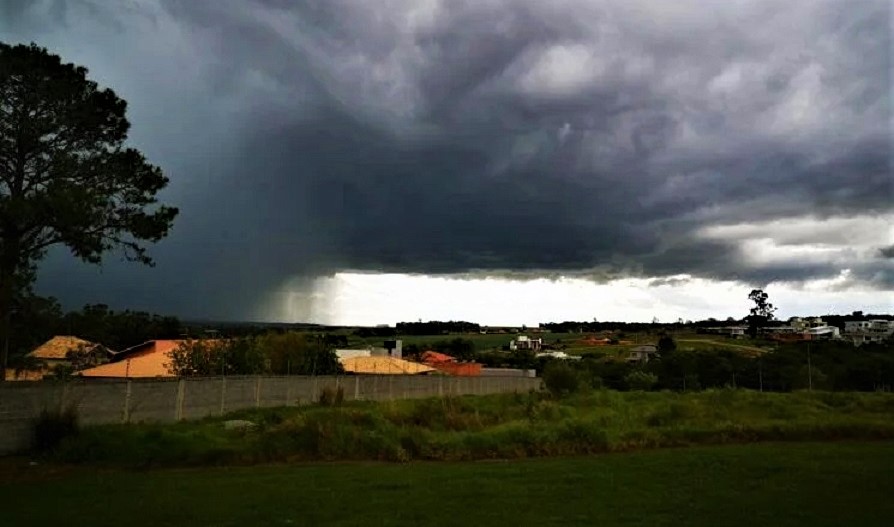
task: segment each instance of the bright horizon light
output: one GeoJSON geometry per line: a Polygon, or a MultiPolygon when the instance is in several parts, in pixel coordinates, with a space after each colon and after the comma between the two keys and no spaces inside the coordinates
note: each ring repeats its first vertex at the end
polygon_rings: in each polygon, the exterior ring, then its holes
{"type": "MultiPolygon", "coordinates": [[[[275,306],[268,306],[262,318],[286,322],[310,322],[330,325],[367,326],[424,320],[462,320],[492,326],[536,326],[540,323],[570,321],[650,322],[656,317],[661,321],[743,318],[751,307],[747,297],[752,287],[736,281],[717,281],[681,275],[659,281],[643,278],[628,278],[599,283],[580,278],[566,277],[555,279],[512,280],[485,278],[344,272],[318,279],[312,293],[283,291],[277,297],[275,306]]],[[[800,315],[847,314],[858,310],[870,313],[888,313],[894,305],[894,291],[880,291],[854,286],[840,290],[850,275],[845,270],[839,277],[800,284],[772,283],[765,287],[771,302],[779,308],[777,316],[782,319],[800,315]]]]}

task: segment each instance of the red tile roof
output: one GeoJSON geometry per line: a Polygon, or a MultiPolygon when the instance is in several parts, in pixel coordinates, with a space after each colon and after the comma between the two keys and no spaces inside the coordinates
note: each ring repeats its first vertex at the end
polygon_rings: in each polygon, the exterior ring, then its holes
{"type": "Polygon", "coordinates": [[[428,350],[423,353],[421,357],[422,361],[427,364],[438,364],[443,363],[456,362],[455,358],[451,356],[431,350],[428,350]]]}

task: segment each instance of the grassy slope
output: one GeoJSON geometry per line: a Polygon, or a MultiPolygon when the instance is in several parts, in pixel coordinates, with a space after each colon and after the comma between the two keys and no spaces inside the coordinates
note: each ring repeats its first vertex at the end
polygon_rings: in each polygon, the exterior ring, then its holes
{"type": "Polygon", "coordinates": [[[249,433],[225,430],[219,418],[168,425],[111,425],[88,428],[80,436],[62,444],[57,460],[124,466],[173,466],[251,463],[291,460],[453,460],[514,458],[581,454],[674,446],[780,440],[869,439],[894,439],[894,395],[879,393],[762,393],[739,390],[719,390],[694,393],[657,393],[600,391],[555,401],[542,394],[521,394],[349,404],[341,408],[311,407],[241,411],[229,416],[259,422],[259,429],[249,433]]]}
{"type": "Polygon", "coordinates": [[[0,469],[0,504],[4,525],[142,526],[189,525],[390,525],[514,525],[566,526],[570,525],[733,526],[887,526],[894,515],[894,443],[804,443],[691,448],[580,458],[530,460],[504,463],[333,464],[138,472],[77,470],[41,476],[42,467],[21,467],[19,472],[0,469]]]}

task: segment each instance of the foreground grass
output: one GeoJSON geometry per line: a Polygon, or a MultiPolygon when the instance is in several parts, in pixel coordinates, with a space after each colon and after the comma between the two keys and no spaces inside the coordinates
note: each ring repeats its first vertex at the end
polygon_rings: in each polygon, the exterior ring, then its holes
{"type": "Polygon", "coordinates": [[[446,461],[576,455],[652,448],[763,441],[795,441],[857,439],[894,439],[894,395],[878,393],[760,393],[741,390],[720,390],[695,393],[657,393],[600,391],[557,401],[538,393],[437,399],[407,400],[384,403],[353,403],[340,407],[284,408],[235,412],[229,419],[247,419],[259,425],[252,431],[226,430],[220,418],[166,425],[111,425],[86,428],[80,435],[64,441],[51,457],[57,461],[131,467],[225,465],[289,461],[344,460],[372,460],[387,461],[442,460],[446,461]]]}
{"type": "Polygon", "coordinates": [[[888,526],[894,514],[894,443],[855,443],[747,445],[663,450],[629,454],[492,463],[330,464],[147,471],[102,471],[81,468],[59,474],[41,474],[45,467],[19,467],[14,476],[0,468],[0,504],[4,525],[142,526],[189,525],[331,525],[336,526],[485,525],[740,526],[888,526]]]}

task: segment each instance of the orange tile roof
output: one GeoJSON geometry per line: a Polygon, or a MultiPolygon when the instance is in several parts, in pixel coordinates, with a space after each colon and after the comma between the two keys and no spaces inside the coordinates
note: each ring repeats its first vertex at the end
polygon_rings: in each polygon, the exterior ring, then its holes
{"type": "Polygon", "coordinates": [[[420,364],[393,357],[381,356],[375,356],[371,357],[352,357],[339,360],[347,373],[370,374],[381,374],[396,375],[421,374],[436,371],[434,368],[420,364]]]}
{"type": "Polygon", "coordinates": [[[422,361],[427,364],[433,364],[454,362],[457,360],[453,357],[442,353],[430,350],[424,352],[421,357],[422,361]]]}
{"type": "Polygon", "coordinates": [[[455,376],[481,376],[482,364],[472,362],[468,363],[446,362],[442,362],[434,365],[439,371],[455,376]]]}
{"type": "Polygon", "coordinates": [[[28,356],[40,359],[66,359],[66,354],[70,351],[75,351],[80,347],[87,349],[91,349],[99,345],[89,341],[72,336],[55,336],[29,353],[28,356]]]}
{"type": "Polygon", "coordinates": [[[170,362],[170,353],[185,340],[155,340],[130,348],[127,356],[116,361],[78,372],[80,376],[91,377],[175,377],[168,369],[170,362]]]}

